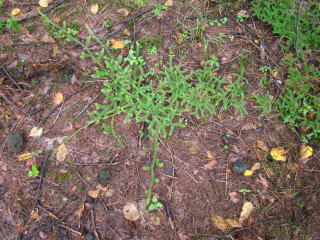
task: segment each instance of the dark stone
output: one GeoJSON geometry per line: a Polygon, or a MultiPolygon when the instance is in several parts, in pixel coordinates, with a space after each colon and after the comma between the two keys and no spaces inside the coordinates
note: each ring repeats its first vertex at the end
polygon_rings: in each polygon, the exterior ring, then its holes
{"type": "Polygon", "coordinates": [[[86,235],[86,240],[92,240],[95,238],[93,236],[89,231],[86,235]]]}
{"type": "Polygon", "coordinates": [[[22,135],[16,132],[9,132],[8,140],[8,144],[10,151],[17,153],[21,152],[23,149],[24,141],[22,135]]]}
{"type": "Polygon", "coordinates": [[[232,171],[238,174],[240,174],[244,173],[244,171],[248,169],[248,164],[243,160],[238,159],[234,164],[232,167],[232,171]]]}
{"type": "Polygon", "coordinates": [[[1,186],[0,187],[0,195],[1,195],[5,194],[6,190],[5,187],[1,186]]]}
{"type": "Polygon", "coordinates": [[[102,169],[99,173],[98,177],[98,181],[101,183],[102,182],[104,182],[110,179],[111,177],[110,172],[108,170],[104,169],[102,169]]]}

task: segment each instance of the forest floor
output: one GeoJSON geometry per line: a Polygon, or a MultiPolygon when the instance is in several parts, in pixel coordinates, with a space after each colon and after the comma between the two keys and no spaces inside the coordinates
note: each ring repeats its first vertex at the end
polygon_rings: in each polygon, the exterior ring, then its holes
{"type": "MultiPolygon", "coordinates": [[[[90,77],[96,65],[88,59],[80,58],[83,48],[59,38],[58,33],[50,30],[39,15],[29,18],[33,14],[37,14],[38,3],[9,0],[1,8],[1,14],[6,18],[10,17],[12,9],[18,8],[22,11],[15,17],[22,20],[0,35],[0,144],[0,239],[159,239],[200,240],[227,239],[250,240],[320,239],[320,167],[319,146],[313,145],[314,153],[303,165],[299,159],[300,137],[271,112],[260,117],[261,110],[253,107],[254,99],[250,97],[261,91],[259,83],[264,74],[259,68],[269,65],[277,67],[277,72],[267,74],[280,84],[286,81],[286,71],[281,62],[283,55],[278,48],[278,37],[272,34],[271,27],[250,16],[242,21],[234,16],[251,14],[248,1],[235,1],[228,5],[214,1],[185,0],[164,2],[150,1],[143,7],[138,7],[140,1],[75,1],[55,1],[42,10],[49,10],[47,16],[58,25],[65,21],[70,29],[78,30],[77,37],[84,39],[87,33],[86,23],[99,38],[138,41],[142,44],[141,55],[145,58],[147,71],[160,71],[162,65],[168,62],[169,54],[174,55],[174,63],[191,71],[198,69],[209,56],[216,56],[220,65],[216,75],[225,78],[226,89],[244,69],[246,114],[239,114],[232,107],[227,110],[219,109],[217,113],[198,118],[189,114],[184,114],[185,128],[175,128],[171,136],[159,138],[158,157],[165,166],[156,168],[155,173],[159,179],[152,191],[162,206],[152,211],[143,210],[151,173],[142,169],[151,162],[150,152],[144,149],[152,144],[148,139],[140,136],[139,132],[145,130],[145,124],[133,121],[124,123],[125,114],[117,116],[112,120],[114,134],[104,134],[99,124],[90,125],[68,141],[63,141],[91,120],[96,103],[103,103],[105,97],[100,93],[105,80],[90,77]],[[271,148],[282,147],[286,150],[286,161],[275,161],[270,155],[271,148]],[[241,160],[248,174],[236,173],[235,168],[241,160]],[[63,142],[65,148],[57,159],[56,154],[51,155],[63,142]],[[261,38],[266,42],[265,48],[260,47],[261,38]],[[16,145],[11,143],[23,136],[16,145]]],[[[129,46],[123,46],[113,52],[117,55],[128,56],[129,46]]],[[[276,83],[270,85],[269,91],[277,96],[279,89],[276,83]]],[[[91,50],[99,49],[97,45],[92,45],[91,50]]]]}

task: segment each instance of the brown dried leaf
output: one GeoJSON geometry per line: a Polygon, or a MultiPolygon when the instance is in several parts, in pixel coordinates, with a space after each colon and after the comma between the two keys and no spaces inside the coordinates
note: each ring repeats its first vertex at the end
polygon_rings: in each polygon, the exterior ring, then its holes
{"type": "Polygon", "coordinates": [[[58,149],[56,155],[57,160],[60,162],[64,161],[66,158],[66,157],[68,154],[69,153],[67,148],[65,144],[61,144],[58,149]]]}
{"type": "Polygon", "coordinates": [[[254,164],[251,168],[251,171],[254,172],[261,169],[261,163],[257,162],[255,163],[254,164]]]}
{"type": "Polygon", "coordinates": [[[254,209],[254,207],[252,203],[250,202],[245,202],[242,208],[242,210],[240,214],[239,221],[241,223],[242,223],[249,218],[252,213],[254,209]]]}
{"type": "Polygon", "coordinates": [[[205,167],[203,168],[211,170],[217,166],[218,162],[215,160],[213,160],[211,161],[203,166],[205,167]]]}
{"type": "Polygon", "coordinates": [[[268,151],[268,147],[267,146],[263,141],[259,140],[257,140],[256,145],[256,147],[260,150],[264,151],[268,151]]]}
{"type": "Polygon", "coordinates": [[[174,4],[173,0],[167,0],[164,5],[170,7],[172,7],[174,4]]]}
{"type": "Polygon", "coordinates": [[[237,197],[237,192],[232,192],[228,193],[228,194],[230,198],[231,202],[235,203],[239,202],[239,199],[237,197]]]}
{"type": "Polygon", "coordinates": [[[117,13],[123,15],[121,16],[125,16],[125,17],[129,15],[129,10],[126,8],[121,8],[117,10],[117,13]]]}
{"type": "Polygon", "coordinates": [[[124,206],[123,211],[123,213],[125,218],[130,221],[135,221],[139,219],[140,217],[140,215],[137,207],[135,203],[129,202],[124,206]]]}
{"type": "Polygon", "coordinates": [[[62,102],[64,98],[63,94],[61,92],[57,92],[54,97],[53,101],[55,105],[59,105],[61,102],[62,104],[62,102]]]}
{"type": "Polygon", "coordinates": [[[261,173],[258,175],[260,179],[258,180],[257,181],[262,185],[264,189],[267,189],[268,187],[268,183],[267,179],[263,177],[261,173]]]}

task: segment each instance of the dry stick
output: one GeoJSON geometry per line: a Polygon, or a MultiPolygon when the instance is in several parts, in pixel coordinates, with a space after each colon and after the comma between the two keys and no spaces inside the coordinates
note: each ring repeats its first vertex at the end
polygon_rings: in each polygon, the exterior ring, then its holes
{"type": "MultiPolygon", "coordinates": [[[[56,224],[60,227],[64,228],[69,231],[75,234],[76,235],[81,236],[81,233],[73,229],[66,225],[67,224],[63,221],[61,221],[61,224],[56,224]]],[[[42,210],[43,210],[48,213],[49,216],[56,220],[58,219],[58,217],[48,210],[40,205],[37,206],[42,210]]]]}
{"type": "Polygon", "coordinates": [[[71,122],[75,121],[77,117],[78,118],[92,103],[100,96],[101,93],[100,93],[94,97],[81,111],[77,114],[71,122]]]}
{"type": "Polygon", "coordinates": [[[0,70],[2,70],[2,71],[9,79],[10,80],[11,80],[16,87],[21,91],[23,91],[23,90],[20,86],[15,80],[15,79],[11,77],[11,76],[7,70],[4,66],[0,66],[0,70]]]}
{"type": "Polygon", "coordinates": [[[74,95],[89,87],[90,87],[90,85],[86,85],[88,86],[83,87],[80,89],[72,93],[67,96],[66,97],[63,102],[59,104],[51,110],[51,112],[45,117],[40,121],[40,125],[43,125],[53,114],[62,104],[68,100],[74,95]]]}
{"type": "Polygon", "coordinates": [[[0,50],[7,48],[11,48],[19,46],[37,45],[51,44],[55,44],[55,41],[54,43],[41,41],[39,42],[32,41],[30,42],[21,43],[17,43],[6,45],[0,45],[0,50]]]}
{"type": "MultiPolygon", "coordinates": [[[[54,9],[56,8],[65,2],[69,0],[62,0],[60,1],[59,1],[54,4],[50,7],[43,11],[41,11],[42,14],[46,14],[50,12],[54,9]]],[[[21,22],[26,21],[39,16],[41,15],[40,13],[37,13],[33,14],[24,18],[19,19],[18,22],[21,22]]]]}
{"type": "Polygon", "coordinates": [[[23,237],[22,236],[22,240],[30,239],[31,238],[38,234],[40,232],[49,228],[50,228],[55,225],[62,221],[67,217],[65,216],[63,217],[62,217],[51,223],[45,226],[40,228],[29,234],[23,237]]]}
{"type": "Polygon", "coordinates": [[[44,160],[43,167],[42,165],[41,171],[40,180],[37,186],[36,198],[35,201],[33,209],[35,209],[37,207],[39,199],[41,188],[43,181],[45,173],[47,166],[48,159],[50,158],[51,154],[52,153],[48,153],[47,157],[44,160]]]}

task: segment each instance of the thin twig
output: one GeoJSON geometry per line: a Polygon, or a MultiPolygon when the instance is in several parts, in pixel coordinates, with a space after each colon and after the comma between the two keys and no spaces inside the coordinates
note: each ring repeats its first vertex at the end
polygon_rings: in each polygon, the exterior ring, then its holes
{"type": "Polygon", "coordinates": [[[11,80],[16,87],[20,90],[23,91],[23,90],[20,86],[15,80],[16,79],[12,78],[8,71],[4,66],[0,66],[0,71],[1,69],[4,74],[5,75],[7,76],[9,80],[11,80]]]}
{"type": "Polygon", "coordinates": [[[35,201],[33,210],[34,209],[37,207],[38,203],[41,190],[41,188],[45,174],[45,172],[47,168],[47,163],[49,159],[49,158],[51,155],[51,153],[48,153],[47,157],[45,157],[42,168],[41,169],[40,181],[39,182],[37,186],[36,198],[35,201]]]}
{"type": "MultiPolygon", "coordinates": [[[[55,3],[50,7],[43,11],[41,11],[42,14],[46,14],[50,12],[54,9],[63,4],[65,2],[70,0],[61,0],[55,3]]],[[[21,22],[26,21],[32,19],[41,15],[40,13],[37,13],[30,15],[24,18],[19,19],[18,22],[21,22]]]]}
{"type": "Polygon", "coordinates": [[[99,97],[101,93],[100,93],[94,97],[80,112],[73,118],[72,122],[76,120],[90,105],[99,97]]]}
{"type": "Polygon", "coordinates": [[[88,86],[83,87],[80,89],[72,93],[67,96],[66,97],[63,102],[59,104],[51,110],[49,114],[40,121],[40,125],[43,125],[53,114],[62,104],[68,100],[74,95],[89,87],[90,87],[90,85],[86,85],[88,86]]]}
{"type": "Polygon", "coordinates": [[[29,234],[22,237],[23,240],[30,239],[32,238],[40,232],[49,228],[50,228],[55,225],[64,220],[67,217],[64,217],[66,216],[62,217],[56,220],[45,226],[40,228],[29,234]]]}

